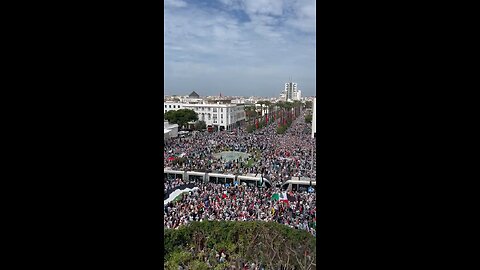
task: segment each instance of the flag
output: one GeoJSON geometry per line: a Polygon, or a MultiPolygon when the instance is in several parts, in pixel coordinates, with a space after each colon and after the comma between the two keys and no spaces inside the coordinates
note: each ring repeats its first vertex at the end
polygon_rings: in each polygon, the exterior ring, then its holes
{"type": "Polygon", "coordinates": [[[283,193],[273,193],[272,198],[271,196],[272,201],[275,201],[288,202],[288,200],[287,193],[285,192],[281,192],[283,193]]]}
{"type": "Polygon", "coordinates": [[[288,198],[286,192],[281,192],[283,193],[278,193],[278,200],[284,202],[288,202],[288,198]]]}

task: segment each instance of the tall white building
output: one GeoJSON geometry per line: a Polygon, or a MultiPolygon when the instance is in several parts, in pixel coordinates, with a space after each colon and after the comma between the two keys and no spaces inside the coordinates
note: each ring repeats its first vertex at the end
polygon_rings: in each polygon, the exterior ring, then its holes
{"type": "Polygon", "coordinates": [[[312,138],[315,138],[316,136],[316,98],[314,98],[312,104],[313,109],[312,114],[312,138]]]}
{"type": "Polygon", "coordinates": [[[301,100],[301,92],[298,88],[298,87],[297,83],[291,82],[287,82],[289,83],[285,83],[285,87],[283,92],[281,95],[282,99],[283,97],[285,101],[301,100]]]}
{"type": "Polygon", "coordinates": [[[219,104],[221,103],[213,104],[206,103],[194,104],[184,103],[168,102],[164,102],[164,113],[165,113],[171,110],[188,109],[192,110],[197,113],[198,119],[205,122],[207,126],[211,126],[219,130],[231,130],[238,126],[245,121],[245,112],[243,104],[219,104]]]}

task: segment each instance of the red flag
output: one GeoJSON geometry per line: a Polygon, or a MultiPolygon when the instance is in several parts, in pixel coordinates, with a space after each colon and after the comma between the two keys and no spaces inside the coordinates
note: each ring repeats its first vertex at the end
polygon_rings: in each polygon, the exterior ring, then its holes
{"type": "Polygon", "coordinates": [[[258,119],[256,119],[256,129],[258,129],[258,119]]]}
{"type": "Polygon", "coordinates": [[[266,116],[266,123],[268,123],[268,113],[266,116]]]}

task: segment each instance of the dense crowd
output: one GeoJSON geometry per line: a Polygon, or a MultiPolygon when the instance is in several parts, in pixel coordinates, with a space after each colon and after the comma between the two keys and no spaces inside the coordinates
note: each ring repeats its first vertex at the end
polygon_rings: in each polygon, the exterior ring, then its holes
{"type": "MultiPolygon", "coordinates": [[[[164,167],[169,167],[175,170],[204,171],[244,175],[248,173],[260,174],[269,179],[273,186],[267,189],[240,185],[236,186],[228,186],[212,183],[196,183],[198,189],[185,193],[181,199],[164,205],[164,226],[168,228],[176,228],[193,221],[215,220],[238,221],[251,221],[255,220],[272,221],[287,225],[292,228],[305,230],[316,236],[316,192],[297,191],[288,193],[288,200],[275,200],[271,195],[283,193],[277,185],[295,177],[307,177],[316,179],[315,140],[311,138],[311,131],[310,124],[305,123],[304,116],[299,116],[291,125],[285,134],[277,134],[277,121],[253,133],[247,133],[244,129],[238,128],[234,132],[228,131],[209,133],[198,133],[191,137],[183,138],[172,138],[165,143],[164,162],[164,167]],[[229,161],[218,158],[213,155],[223,151],[236,151],[248,153],[249,157],[229,161]]],[[[164,179],[164,192],[170,191],[183,184],[181,179],[170,180],[164,179]]]]}
{"type": "Polygon", "coordinates": [[[270,221],[274,221],[288,226],[293,228],[306,230],[316,236],[316,193],[300,192],[288,192],[289,201],[273,200],[272,194],[283,192],[278,188],[263,189],[255,187],[248,187],[243,185],[227,187],[225,185],[210,183],[197,183],[199,189],[186,193],[181,200],[175,202],[171,202],[164,206],[164,226],[168,228],[177,228],[190,222],[194,221],[215,220],[238,221],[251,221],[255,220],[270,221]]]}
{"type": "Polygon", "coordinates": [[[204,171],[244,175],[248,173],[257,174],[263,173],[272,184],[281,183],[295,177],[303,177],[316,178],[315,139],[311,138],[311,129],[310,124],[305,123],[304,116],[299,116],[292,124],[285,134],[277,134],[277,121],[253,133],[248,133],[242,128],[237,129],[233,132],[227,131],[210,133],[200,132],[191,137],[183,138],[173,138],[165,143],[164,162],[164,167],[170,167],[175,170],[204,171]],[[223,151],[237,151],[249,154],[248,158],[242,158],[228,161],[214,155],[223,151]]]}
{"type": "Polygon", "coordinates": [[[174,190],[178,187],[183,185],[186,184],[182,179],[176,178],[178,179],[169,180],[165,179],[164,182],[164,192],[165,194],[169,192],[170,190],[174,190]]]}

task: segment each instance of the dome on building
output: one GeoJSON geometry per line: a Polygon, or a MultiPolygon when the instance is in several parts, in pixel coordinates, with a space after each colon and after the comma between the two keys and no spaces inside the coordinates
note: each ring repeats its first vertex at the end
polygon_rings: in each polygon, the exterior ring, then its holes
{"type": "Polygon", "coordinates": [[[194,91],[188,96],[191,98],[199,98],[200,96],[194,91]]]}

